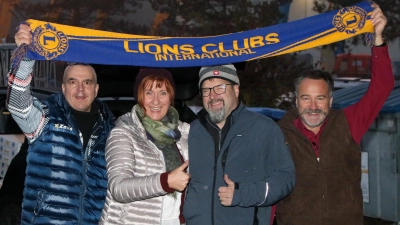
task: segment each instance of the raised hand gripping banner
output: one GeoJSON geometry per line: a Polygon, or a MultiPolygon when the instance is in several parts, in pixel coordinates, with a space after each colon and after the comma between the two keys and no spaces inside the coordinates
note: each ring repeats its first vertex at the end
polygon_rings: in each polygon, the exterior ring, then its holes
{"type": "Polygon", "coordinates": [[[343,40],[362,33],[373,32],[374,28],[370,20],[372,10],[371,3],[366,1],[355,5],[338,10],[287,23],[241,32],[215,36],[199,37],[173,37],[147,36],[117,33],[69,26],[33,20],[27,21],[33,32],[33,42],[28,48],[27,58],[42,60],[57,60],[74,62],[104,64],[161,67],[177,67],[204,66],[247,61],[280,55],[311,48],[343,40]]]}

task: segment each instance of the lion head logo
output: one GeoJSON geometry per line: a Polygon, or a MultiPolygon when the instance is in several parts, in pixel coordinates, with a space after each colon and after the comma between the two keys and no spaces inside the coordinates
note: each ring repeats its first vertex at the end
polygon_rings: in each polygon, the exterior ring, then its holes
{"type": "Polygon", "coordinates": [[[346,7],[338,11],[338,12],[334,17],[332,22],[333,24],[339,32],[344,32],[347,34],[355,34],[355,33],[363,28],[365,24],[367,16],[367,12],[363,9],[357,6],[353,6],[349,7],[346,7]]]}
{"type": "Polygon", "coordinates": [[[68,48],[68,39],[66,35],[61,31],[57,31],[56,28],[49,23],[46,23],[43,27],[39,26],[34,30],[33,35],[33,50],[42,56],[49,60],[53,59],[66,52],[68,48]]]}

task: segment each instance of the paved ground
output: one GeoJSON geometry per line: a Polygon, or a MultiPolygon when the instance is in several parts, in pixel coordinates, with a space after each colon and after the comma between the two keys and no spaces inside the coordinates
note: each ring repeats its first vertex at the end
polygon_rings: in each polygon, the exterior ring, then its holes
{"type": "Polygon", "coordinates": [[[365,218],[364,221],[364,225],[397,225],[397,223],[390,222],[379,220],[381,219],[376,219],[367,217],[363,217],[365,218]]]}
{"type": "MultiPolygon", "coordinates": [[[[400,223],[398,224],[393,222],[383,221],[379,219],[372,218],[366,217],[364,217],[364,225],[400,225],[400,223]]],[[[277,221],[274,221],[274,225],[277,225],[276,222],[277,221]]]]}

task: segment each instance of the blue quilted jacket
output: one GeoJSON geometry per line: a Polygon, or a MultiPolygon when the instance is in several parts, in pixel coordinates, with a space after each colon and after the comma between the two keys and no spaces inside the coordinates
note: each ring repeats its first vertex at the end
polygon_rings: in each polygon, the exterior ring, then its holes
{"type": "Polygon", "coordinates": [[[83,151],[82,137],[72,116],[70,107],[61,93],[52,96],[47,100],[43,102],[46,116],[44,129],[41,134],[30,146],[28,151],[22,216],[22,224],[98,224],[106,195],[107,185],[107,178],[104,152],[106,139],[114,124],[115,119],[108,107],[99,101],[95,100],[99,107],[100,116],[94,128],[86,149],[83,151]]]}

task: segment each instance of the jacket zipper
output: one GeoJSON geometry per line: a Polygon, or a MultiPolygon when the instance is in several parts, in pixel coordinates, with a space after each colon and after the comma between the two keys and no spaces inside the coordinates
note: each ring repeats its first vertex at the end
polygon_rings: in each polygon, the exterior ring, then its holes
{"type": "MultiPolygon", "coordinates": [[[[83,214],[83,201],[86,183],[84,177],[85,179],[85,176],[87,168],[87,162],[86,153],[87,149],[86,148],[83,156],[84,157],[83,164],[83,171],[82,176],[83,174],[82,181],[82,187],[80,195],[80,203],[79,201],[80,207],[79,206],[80,215],[78,220],[78,224],[80,224],[83,222],[81,221],[83,214]]],[[[79,130],[79,135],[82,147],[83,147],[83,137],[81,132],[79,130]]]]}
{"type": "Polygon", "coordinates": [[[212,188],[212,203],[211,207],[212,225],[216,224],[215,223],[215,218],[214,213],[215,209],[214,204],[215,206],[214,200],[215,202],[215,188],[216,184],[217,168],[217,162],[218,158],[221,148],[221,131],[220,129],[218,133],[219,137],[218,150],[218,154],[215,154],[214,169],[213,190],[212,188]]]}
{"type": "MultiPolygon", "coordinates": [[[[152,145],[153,150],[154,149],[156,149],[159,151],[155,151],[161,159],[161,161],[163,165],[164,170],[162,170],[166,172],[166,166],[164,158],[164,156],[161,150],[159,150],[157,146],[151,141],[149,140],[148,144],[152,145]]],[[[163,197],[165,196],[162,196],[161,207],[160,217],[159,221],[161,225],[162,217],[164,201],[163,197]]],[[[146,139],[147,139],[147,135],[145,134],[146,139]]]]}
{"type": "Polygon", "coordinates": [[[164,200],[164,196],[160,196],[161,198],[161,204],[160,217],[159,221],[161,225],[162,221],[163,208],[164,202],[165,204],[164,200]]]}
{"type": "MultiPolygon", "coordinates": [[[[320,162],[321,158],[320,153],[319,155],[316,159],[316,161],[320,175],[321,176],[323,177],[322,172],[321,164],[320,162]]],[[[323,193],[321,197],[322,198],[322,202],[324,209],[326,206],[325,195],[327,192],[326,188],[326,184],[324,184],[324,188],[323,193]]],[[[323,215],[320,215],[320,223],[322,224],[324,221],[324,219],[326,215],[325,214],[321,214],[323,215]]],[[[313,146],[311,146],[312,150],[314,151],[313,146]]],[[[319,145],[318,147],[318,152],[319,150],[319,145]]],[[[315,152],[313,152],[314,153],[315,155],[315,152]]],[[[326,212],[326,209],[325,210],[326,212]]]]}
{"type": "MultiPolygon", "coordinates": [[[[80,197],[80,215],[78,224],[82,224],[82,220],[84,212],[83,210],[84,208],[84,204],[83,206],[84,201],[87,183],[85,178],[87,174],[88,163],[88,159],[91,154],[91,148],[88,149],[89,144],[91,141],[91,137],[90,137],[87,144],[86,148],[84,152],[83,169],[83,174],[82,172],[83,177],[82,182],[82,187],[80,197]]],[[[99,128],[98,123],[97,121],[94,125],[95,129],[95,130],[92,131],[92,134],[96,133],[99,128]]],[[[83,146],[83,136],[81,132],[79,130],[79,134],[81,142],[82,148],[83,146]]]]}
{"type": "Polygon", "coordinates": [[[213,123],[209,121],[207,117],[206,118],[206,119],[210,125],[217,129],[218,131],[218,141],[219,139],[218,148],[218,154],[213,154],[215,155],[214,164],[214,174],[213,181],[212,194],[211,211],[211,215],[212,225],[215,225],[215,218],[214,214],[215,206],[214,208],[215,192],[216,181],[217,171],[217,163],[218,157],[220,153],[221,147],[221,132],[222,132],[220,128],[213,125],[213,123]]]}

